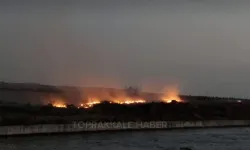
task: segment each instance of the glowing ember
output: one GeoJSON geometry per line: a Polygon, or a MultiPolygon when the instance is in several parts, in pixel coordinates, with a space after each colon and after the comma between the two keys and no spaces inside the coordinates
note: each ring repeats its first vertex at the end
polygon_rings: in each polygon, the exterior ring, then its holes
{"type": "MultiPolygon", "coordinates": [[[[126,93],[126,91],[118,90],[120,91],[107,91],[100,89],[102,90],[96,90],[90,91],[92,90],[86,91],[84,91],[85,95],[87,99],[87,102],[83,102],[79,105],[76,107],[81,108],[89,108],[93,107],[93,106],[101,103],[103,99],[104,100],[108,100],[110,104],[111,103],[128,105],[133,104],[140,104],[147,103],[147,101],[143,99],[143,94],[141,94],[130,96],[131,94],[126,93]]],[[[177,87],[178,86],[172,86],[164,89],[163,94],[160,98],[158,94],[158,98],[162,101],[167,103],[171,103],[173,101],[179,102],[183,102],[179,95],[179,91],[177,87]]],[[[54,100],[53,98],[52,104],[54,107],[65,108],[67,107],[64,102],[67,102],[64,100],[59,98],[55,98],[54,100]]]]}
{"type": "Polygon", "coordinates": [[[80,104],[81,107],[88,108],[93,107],[95,105],[100,103],[100,101],[92,101],[94,102],[89,102],[84,104],[80,104]]]}
{"type": "Polygon", "coordinates": [[[146,101],[144,100],[138,100],[126,99],[128,100],[120,101],[114,101],[114,103],[121,104],[135,104],[142,103],[146,103],[146,101]]]}
{"type": "MultiPolygon", "coordinates": [[[[114,99],[109,102],[109,103],[122,104],[133,104],[146,103],[146,101],[141,99],[132,99],[128,98],[126,99],[122,99],[116,100],[114,99]]],[[[90,102],[80,104],[80,107],[86,108],[90,108],[97,104],[99,104],[102,102],[99,100],[90,98],[94,101],[88,101],[90,102]]]]}
{"type": "MultiPolygon", "coordinates": [[[[113,101],[109,103],[125,104],[133,104],[144,103],[147,101],[143,100],[127,100],[123,101],[113,101]]],[[[95,101],[91,102],[80,104],[80,107],[86,108],[90,108],[97,104],[100,104],[102,102],[98,101],[95,101]]]]}
{"type": "Polygon", "coordinates": [[[164,90],[164,94],[162,98],[162,102],[163,101],[167,103],[171,103],[173,101],[182,102],[182,101],[179,95],[179,91],[177,87],[176,86],[174,87],[169,87],[164,90]]]}
{"type": "Polygon", "coordinates": [[[80,104],[80,107],[87,108],[93,107],[94,105],[102,103],[101,102],[99,99],[95,98],[89,98],[88,102],[86,103],[84,103],[80,104]]]}
{"type": "Polygon", "coordinates": [[[55,97],[51,98],[48,102],[49,103],[51,103],[53,107],[62,108],[66,108],[67,106],[64,99],[59,97],[55,97]]]}
{"type": "Polygon", "coordinates": [[[51,104],[54,106],[52,107],[64,108],[68,107],[64,104],[59,102],[51,104]]]}

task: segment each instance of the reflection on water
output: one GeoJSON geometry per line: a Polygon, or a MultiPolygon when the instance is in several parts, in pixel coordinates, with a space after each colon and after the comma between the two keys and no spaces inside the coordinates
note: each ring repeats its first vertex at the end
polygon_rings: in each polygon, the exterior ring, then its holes
{"type": "Polygon", "coordinates": [[[188,130],[156,131],[120,132],[91,133],[76,134],[72,135],[59,135],[47,136],[13,137],[5,139],[3,138],[0,139],[0,150],[68,150],[79,150],[83,149],[90,150],[128,150],[126,149],[135,150],[178,150],[182,147],[189,147],[195,150],[249,150],[250,144],[250,128],[228,128],[224,129],[194,129],[188,130]]]}

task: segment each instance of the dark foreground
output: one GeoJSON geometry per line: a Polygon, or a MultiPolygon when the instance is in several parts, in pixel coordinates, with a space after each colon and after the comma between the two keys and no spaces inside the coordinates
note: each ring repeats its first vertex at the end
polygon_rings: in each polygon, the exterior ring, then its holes
{"type": "Polygon", "coordinates": [[[41,136],[19,137],[13,137],[5,139],[4,138],[0,139],[0,149],[7,150],[34,150],[32,149],[41,150],[78,150],[82,149],[95,150],[101,150],[105,149],[110,150],[128,150],[126,149],[135,150],[178,150],[182,147],[187,147],[196,150],[249,150],[250,144],[250,128],[227,128],[225,129],[202,129],[163,131],[151,131],[143,132],[145,131],[135,132],[124,132],[102,133],[92,133],[73,135],[65,135],[41,136]]]}
{"type": "Polygon", "coordinates": [[[148,121],[178,121],[183,120],[187,121],[214,120],[250,120],[250,99],[241,99],[230,97],[214,97],[202,96],[180,95],[183,103],[180,103],[174,100],[170,103],[161,102],[162,94],[156,93],[151,93],[143,92],[135,88],[118,89],[102,88],[59,87],[46,85],[18,83],[10,83],[0,82],[0,126],[19,125],[50,124],[71,124],[76,121],[95,122],[110,122],[148,121]],[[145,99],[148,103],[130,105],[110,103],[110,99],[119,98],[119,95],[125,95],[133,99],[145,99]],[[103,102],[88,108],[78,108],[80,103],[88,102],[90,97],[98,97],[103,102]],[[53,107],[52,102],[58,100],[66,104],[66,108],[59,108],[53,107]]]}

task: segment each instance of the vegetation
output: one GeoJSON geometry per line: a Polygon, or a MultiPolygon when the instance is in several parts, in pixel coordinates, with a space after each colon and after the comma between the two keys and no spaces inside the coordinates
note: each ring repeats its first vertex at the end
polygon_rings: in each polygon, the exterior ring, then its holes
{"type": "Polygon", "coordinates": [[[113,104],[106,101],[105,102],[98,104],[91,108],[86,109],[82,108],[79,109],[73,105],[67,105],[67,108],[56,108],[51,105],[42,106],[22,105],[14,106],[16,105],[8,106],[0,105],[1,114],[0,125],[41,124],[67,123],[71,123],[74,121],[148,121],[183,120],[199,120],[234,119],[240,120],[241,119],[250,119],[250,110],[249,111],[250,104],[235,103],[226,103],[196,104],[196,105],[188,103],[177,103],[173,101],[172,103],[157,103],[135,104],[129,105],[113,104]]]}
{"type": "MultiPolygon", "coordinates": [[[[54,86],[35,84],[10,83],[0,82],[0,125],[10,125],[35,124],[70,123],[74,121],[152,121],[175,120],[204,120],[227,119],[250,119],[250,100],[244,99],[239,99],[231,97],[220,97],[198,96],[184,95],[180,96],[182,100],[186,100],[187,103],[177,103],[175,100],[170,103],[155,102],[149,103],[124,105],[111,103],[105,101],[90,108],[86,109],[82,108],[78,108],[72,104],[67,104],[67,108],[56,108],[51,104],[46,105],[46,106],[30,104],[19,104],[21,103],[25,103],[30,100],[38,101],[42,97],[50,97],[63,95],[66,93],[67,98],[72,102],[77,99],[81,100],[79,92],[77,88],[62,88],[58,88],[54,86]],[[15,103],[10,103],[11,101],[15,103]]],[[[153,93],[142,93],[137,87],[128,87],[125,89],[127,94],[132,97],[141,97],[140,93],[145,97],[157,101],[157,94],[153,93]]],[[[115,90],[111,90],[111,95],[115,95],[115,90]]]]}

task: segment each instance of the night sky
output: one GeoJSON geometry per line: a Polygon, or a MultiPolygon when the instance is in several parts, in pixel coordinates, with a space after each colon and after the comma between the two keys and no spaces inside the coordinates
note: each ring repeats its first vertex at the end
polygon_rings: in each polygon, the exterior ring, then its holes
{"type": "Polygon", "coordinates": [[[137,85],[146,91],[160,91],[165,85],[178,84],[182,94],[250,97],[250,2],[246,0],[129,0],[103,0],[62,1],[56,0],[52,2],[48,1],[39,2],[31,1],[0,1],[0,8],[0,80],[8,82],[34,82],[46,84],[115,87],[122,87],[126,85],[137,85]]]}

